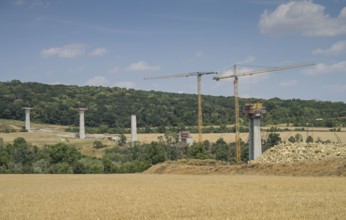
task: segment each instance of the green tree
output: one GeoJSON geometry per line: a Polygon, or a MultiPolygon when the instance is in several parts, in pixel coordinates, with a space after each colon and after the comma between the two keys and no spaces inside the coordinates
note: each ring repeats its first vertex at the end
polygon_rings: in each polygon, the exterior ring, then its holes
{"type": "Polygon", "coordinates": [[[187,149],[187,154],[190,158],[199,159],[206,159],[210,158],[210,156],[207,152],[204,145],[201,143],[197,143],[187,149]]]}
{"type": "Polygon", "coordinates": [[[281,143],[281,138],[279,133],[271,133],[268,135],[267,144],[267,145],[269,148],[279,144],[281,143]]]}
{"type": "Polygon", "coordinates": [[[167,154],[163,145],[157,142],[153,142],[150,144],[146,145],[146,160],[151,162],[151,164],[155,164],[166,161],[167,159],[167,154]]]}
{"type": "Polygon", "coordinates": [[[99,149],[105,147],[102,142],[103,141],[98,140],[95,140],[93,143],[93,147],[97,149],[99,149]]]}
{"type": "Polygon", "coordinates": [[[118,145],[120,146],[124,146],[126,143],[127,139],[125,135],[123,133],[122,135],[121,133],[120,138],[118,141],[118,145]]]}
{"type": "Polygon", "coordinates": [[[230,151],[229,147],[225,141],[224,142],[223,138],[219,138],[216,142],[216,143],[211,146],[211,153],[215,155],[215,159],[218,160],[229,161],[230,151]]]}
{"type": "Polygon", "coordinates": [[[303,141],[303,137],[300,133],[296,133],[295,138],[296,142],[300,143],[301,142],[303,141]]]}
{"type": "Polygon", "coordinates": [[[290,142],[293,143],[297,142],[296,141],[295,137],[291,136],[288,138],[289,143],[290,142]]]}
{"type": "Polygon", "coordinates": [[[60,143],[53,145],[45,146],[45,149],[44,149],[49,156],[52,165],[53,164],[62,163],[66,163],[70,165],[74,165],[82,156],[81,154],[74,146],[68,145],[64,143],[60,143]]]}
{"type": "Polygon", "coordinates": [[[101,160],[99,159],[87,157],[86,157],[77,161],[74,167],[74,173],[81,174],[92,174],[103,173],[104,171],[104,166],[101,160]]]}
{"type": "Polygon", "coordinates": [[[306,143],[313,143],[314,140],[312,136],[308,136],[306,140],[306,143]]]}

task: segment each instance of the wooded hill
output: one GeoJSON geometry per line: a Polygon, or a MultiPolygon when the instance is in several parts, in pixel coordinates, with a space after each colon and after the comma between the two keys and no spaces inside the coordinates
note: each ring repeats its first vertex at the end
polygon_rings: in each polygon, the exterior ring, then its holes
{"type": "MultiPolygon", "coordinates": [[[[148,133],[154,128],[176,127],[183,129],[187,127],[197,125],[197,95],[172,93],[153,91],[144,91],[131,89],[88,86],[58,85],[50,85],[32,82],[24,83],[17,80],[13,80],[9,82],[0,82],[0,118],[9,119],[24,120],[24,112],[21,107],[33,107],[30,120],[43,123],[77,126],[79,122],[79,115],[75,108],[82,107],[88,108],[85,117],[86,126],[103,129],[108,132],[111,127],[115,131],[130,127],[130,114],[137,114],[137,125],[148,133]]],[[[346,103],[338,102],[307,100],[294,99],[286,100],[275,98],[269,100],[248,98],[240,98],[240,112],[246,103],[262,102],[268,112],[262,121],[262,125],[272,125],[284,123],[291,123],[296,126],[305,126],[309,123],[315,126],[338,127],[346,124],[346,103]],[[324,120],[315,120],[320,117],[324,120]]],[[[224,126],[234,124],[234,97],[215,96],[203,95],[203,126],[213,125],[224,126]]],[[[241,123],[246,127],[247,121],[241,112],[241,123]]]]}

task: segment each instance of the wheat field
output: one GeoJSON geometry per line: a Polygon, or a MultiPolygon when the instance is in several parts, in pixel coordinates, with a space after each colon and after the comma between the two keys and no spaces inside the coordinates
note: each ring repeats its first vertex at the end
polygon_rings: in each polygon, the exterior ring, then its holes
{"type": "Polygon", "coordinates": [[[217,175],[213,176],[175,175],[124,174],[126,175],[0,175],[0,219],[346,219],[346,178],[334,177],[291,177],[259,176],[225,176],[217,175]]]}

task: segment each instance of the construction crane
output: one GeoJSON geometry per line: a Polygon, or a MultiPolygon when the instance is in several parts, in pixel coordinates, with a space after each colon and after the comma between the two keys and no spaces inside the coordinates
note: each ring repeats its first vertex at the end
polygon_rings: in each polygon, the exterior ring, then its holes
{"type": "Polygon", "coordinates": [[[180,74],[161,76],[157,77],[145,77],[144,80],[161,79],[171,78],[188,77],[193,76],[197,76],[197,80],[198,96],[198,139],[200,143],[203,141],[202,132],[202,106],[201,87],[201,79],[203,75],[216,74],[218,74],[218,72],[194,72],[190,73],[180,74]]]}
{"type": "Polygon", "coordinates": [[[240,162],[241,156],[240,135],[239,111],[239,107],[238,88],[238,77],[247,76],[251,76],[257,74],[261,74],[271,72],[278,71],[295,68],[304,67],[308,66],[315,65],[314,63],[307,63],[303,64],[297,64],[278,67],[268,68],[260,70],[251,71],[239,73],[237,73],[237,68],[234,64],[233,73],[232,75],[221,76],[219,77],[214,77],[213,79],[218,81],[222,79],[230,78],[234,78],[234,92],[235,112],[235,125],[236,131],[235,135],[236,149],[236,158],[237,162],[240,162]]]}

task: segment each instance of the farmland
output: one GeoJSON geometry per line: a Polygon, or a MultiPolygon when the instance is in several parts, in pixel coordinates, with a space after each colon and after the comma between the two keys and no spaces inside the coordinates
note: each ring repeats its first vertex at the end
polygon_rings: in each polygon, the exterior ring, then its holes
{"type": "Polygon", "coordinates": [[[346,179],[338,177],[286,177],[264,176],[194,175],[160,175],[138,174],[128,174],[124,175],[0,175],[1,194],[0,219],[346,219],[346,179]]]}

